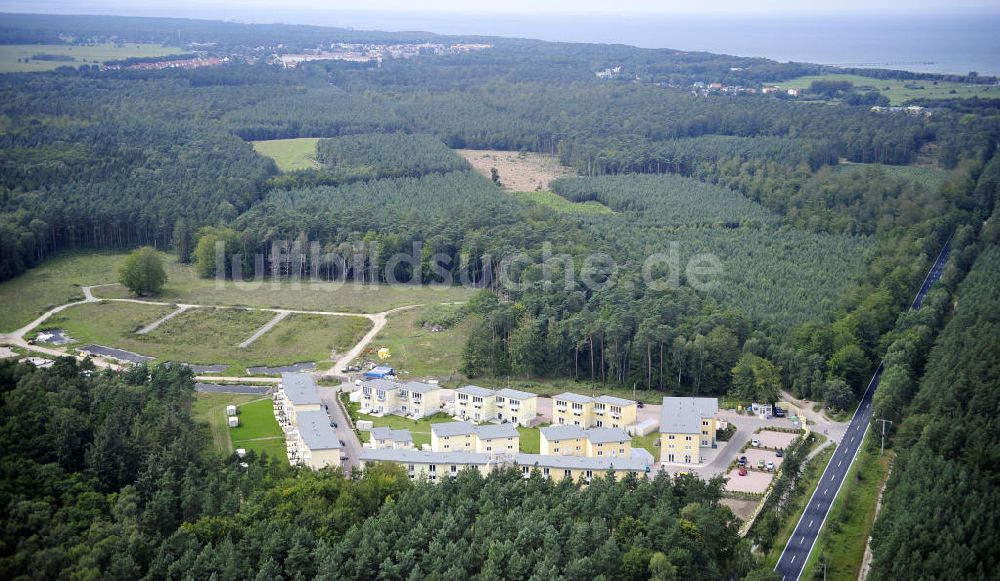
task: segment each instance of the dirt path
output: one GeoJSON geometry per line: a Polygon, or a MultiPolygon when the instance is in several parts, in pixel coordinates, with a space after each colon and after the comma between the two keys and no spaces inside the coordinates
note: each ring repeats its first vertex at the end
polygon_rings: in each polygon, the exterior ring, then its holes
{"type": "Polygon", "coordinates": [[[279,311],[273,318],[260,328],[250,337],[238,345],[240,349],[249,347],[252,343],[279,323],[291,313],[288,311],[279,311]]]}
{"type": "Polygon", "coordinates": [[[375,314],[370,317],[373,323],[372,328],[363,336],[361,340],[336,361],[333,367],[320,376],[324,378],[335,378],[348,379],[345,369],[355,358],[357,358],[385,326],[387,322],[387,316],[393,313],[422,306],[420,305],[410,305],[375,314]]]}

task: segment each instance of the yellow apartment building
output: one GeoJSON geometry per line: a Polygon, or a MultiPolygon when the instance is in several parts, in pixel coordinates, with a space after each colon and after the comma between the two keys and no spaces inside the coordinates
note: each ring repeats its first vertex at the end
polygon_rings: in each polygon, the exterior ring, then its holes
{"type": "Polygon", "coordinates": [[[660,427],[660,461],[671,463],[699,463],[703,461],[701,448],[714,448],[716,444],[716,437],[718,402],[717,398],[675,397],[665,397],[662,404],[660,427]]]}
{"type": "Polygon", "coordinates": [[[293,438],[289,445],[289,458],[292,463],[298,463],[316,469],[341,466],[341,457],[342,447],[333,428],[329,425],[330,419],[324,411],[301,411],[297,413],[297,428],[292,432],[293,438]]]}
{"type": "Polygon", "coordinates": [[[436,423],[431,425],[431,450],[435,452],[470,452],[495,454],[516,455],[519,451],[519,433],[513,424],[485,425],[476,425],[465,421],[459,422],[436,423]]]}
{"type": "Polygon", "coordinates": [[[493,390],[471,385],[456,389],[455,416],[463,420],[479,423],[489,422],[497,418],[496,394],[493,390]]]}
{"type": "Polygon", "coordinates": [[[441,409],[441,390],[438,385],[415,381],[410,381],[401,385],[398,390],[399,411],[401,415],[414,419],[418,419],[433,415],[441,409]]]}
{"type": "Polygon", "coordinates": [[[503,423],[508,422],[526,427],[533,425],[537,417],[537,394],[506,388],[496,391],[495,404],[497,411],[497,419],[503,423]]]}
{"type": "Polygon", "coordinates": [[[594,428],[586,430],[577,426],[565,425],[554,425],[540,429],[540,449],[541,455],[548,456],[553,455],[595,458],[607,457],[616,458],[632,458],[631,437],[623,430],[619,428],[594,428]]]}
{"type": "Polygon", "coordinates": [[[637,423],[637,402],[612,396],[604,395],[594,398],[570,392],[566,392],[553,397],[553,424],[575,426],[583,428],[613,428],[627,430],[637,423]]]}

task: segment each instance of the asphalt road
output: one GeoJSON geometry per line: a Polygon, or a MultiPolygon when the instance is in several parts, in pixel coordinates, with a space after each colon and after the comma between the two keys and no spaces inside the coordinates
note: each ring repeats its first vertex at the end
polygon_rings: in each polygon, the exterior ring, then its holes
{"type": "Polygon", "coordinates": [[[330,417],[337,425],[335,432],[340,440],[347,445],[342,451],[342,455],[346,455],[347,460],[341,462],[344,469],[348,474],[353,467],[360,467],[359,458],[362,449],[362,445],[358,437],[351,428],[343,409],[337,400],[340,388],[319,387],[319,391],[322,402],[328,406],[327,412],[330,417]]]}
{"type": "MultiPolygon", "coordinates": [[[[826,468],[816,489],[783,551],[775,568],[784,581],[790,581],[799,579],[829,512],[856,457],[864,436],[871,422],[873,394],[877,388],[884,365],[880,363],[872,378],[840,444],[826,468]]],[[[932,285],[939,279],[950,254],[950,242],[944,247],[927,275],[912,304],[911,309],[919,308],[932,285]]]]}

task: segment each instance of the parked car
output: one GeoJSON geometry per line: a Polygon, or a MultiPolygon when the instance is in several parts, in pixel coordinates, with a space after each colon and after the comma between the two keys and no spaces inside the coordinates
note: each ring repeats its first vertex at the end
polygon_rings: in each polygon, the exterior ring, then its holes
{"type": "Polygon", "coordinates": [[[766,463],[766,467],[768,471],[772,471],[775,469],[775,465],[773,461],[769,461],[766,463]]]}
{"type": "Polygon", "coordinates": [[[777,449],[775,453],[775,456],[779,458],[783,457],[783,453],[782,449],[777,449]]]}
{"type": "Polygon", "coordinates": [[[741,467],[738,472],[739,476],[746,476],[748,472],[746,468],[745,467],[741,467]]]}
{"type": "Polygon", "coordinates": [[[746,466],[748,461],[746,456],[741,456],[738,460],[738,464],[741,468],[742,467],[746,466]]]}
{"type": "Polygon", "coordinates": [[[335,429],[339,427],[338,426],[335,421],[331,421],[330,423],[330,427],[335,428],[335,429]]]}
{"type": "Polygon", "coordinates": [[[785,411],[781,408],[776,406],[773,408],[774,416],[780,418],[785,417],[785,411]]]}
{"type": "Polygon", "coordinates": [[[765,462],[763,458],[762,458],[760,459],[759,459],[757,464],[757,468],[762,470],[763,469],[765,468],[765,462]]]}
{"type": "Polygon", "coordinates": [[[753,438],[751,442],[751,446],[754,447],[758,447],[760,446],[760,442],[759,439],[755,438],[753,438]]]}
{"type": "Polygon", "coordinates": [[[346,447],[346,445],[345,441],[341,440],[339,442],[341,446],[346,447]]]}

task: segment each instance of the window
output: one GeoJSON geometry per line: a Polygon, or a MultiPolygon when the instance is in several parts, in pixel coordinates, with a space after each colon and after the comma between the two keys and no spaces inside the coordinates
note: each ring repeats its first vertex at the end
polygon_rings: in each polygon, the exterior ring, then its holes
{"type": "Polygon", "coordinates": [[[685,436],[685,440],[687,441],[691,441],[692,439],[693,438],[689,435],[690,436],[685,436]]]}
{"type": "Polygon", "coordinates": [[[581,447],[580,446],[576,446],[576,451],[580,451],[581,449],[581,447]]]}
{"type": "Polygon", "coordinates": [[[436,465],[432,464],[430,464],[428,470],[429,468],[429,472],[434,473],[436,472],[436,465]]]}
{"type": "Polygon", "coordinates": [[[675,458],[674,454],[668,454],[667,462],[674,462],[674,458],[675,458]]]}
{"type": "Polygon", "coordinates": [[[548,478],[550,475],[550,470],[547,466],[546,468],[543,468],[543,475],[548,478]]]}
{"type": "Polygon", "coordinates": [[[443,447],[443,449],[447,449],[446,450],[450,448],[450,445],[446,444],[443,447]]]}
{"type": "Polygon", "coordinates": [[[703,420],[702,422],[702,426],[706,426],[706,428],[709,424],[710,423],[706,420],[703,420]]]}
{"type": "Polygon", "coordinates": [[[452,474],[456,474],[457,472],[457,466],[455,465],[451,465],[450,470],[452,474]]]}
{"type": "Polygon", "coordinates": [[[580,424],[581,423],[577,420],[574,420],[574,425],[579,426],[580,424]]]}
{"type": "Polygon", "coordinates": [[[408,471],[410,472],[414,472],[415,468],[416,467],[412,464],[409,464],[408,467],[408,471]]]}
{"type": "Polygon", "coordinates": [[[557,447],[556,446],[553,450],[554,453],[558,453],[559,452],[559,448],[557,447]]]}
{"type": "Polygon", "coordinates": [[[486,449],[488,452],[491,451],[492,451],[492,446],[487,446],[486,449]]]}
{"type": "Polygon", "coordinates": [[[586,477],[588,480],[592,478],[593,474],[592,470],[587,470],[586,473],[586,477]]]}
{"type": "Polygon", "coordinates": [[[599,450],[598,449],[597,456],[603,456],[603,451],[599,450]]]}
{"type": "Polygon", "coordinates": [[[691,463],[691,455],[685,455],[685,463],[691,463]]]}
{"type": "Polygon", "coordinates": [[[559,417],[558,419],[558,423],[561,425],[565,424],[564,423],[564,419],[563,417],[559,417]]]}
{"type": "Polygon", "coordinates": [[[675,435],[674,434],[671,434],[667,436],[669,440],[673,440],[675,439],[675,435]]]}
{"type": "Polygon", "coordinates": [[[564,477],[567,478],[571,478],[571,470],[569,469],[565,469],[564,472],[564,477]]]}
{"type": "Polygon", "coordinates": [[[596,427],[603,427],[603,421],[599,420],[596,423],[596,427]]]}

